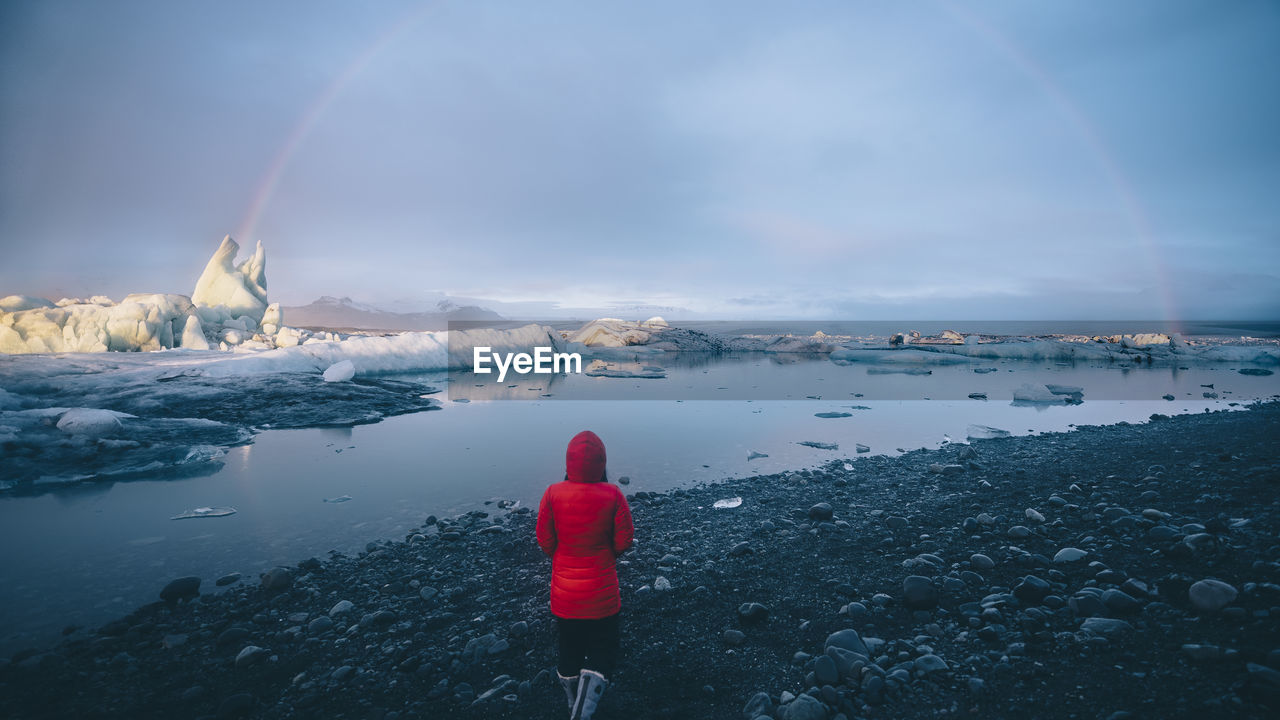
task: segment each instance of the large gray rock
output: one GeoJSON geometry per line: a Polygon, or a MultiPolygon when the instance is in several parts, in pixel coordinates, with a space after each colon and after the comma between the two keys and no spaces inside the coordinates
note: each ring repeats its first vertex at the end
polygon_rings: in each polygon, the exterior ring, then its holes
{"type": "Polygon", "coordinates": [[[848,651],[861,654],[868,657],[870,654],[867,647],[856,630],[850,629],[845,629],[830,634],[824,644],[824,650],[831,647],[836,647],[848,651]]]}
{"type": "Polygon", "coordinates": [[[906,578],[903,584],[903,602],[908,609],[917,610],[930,610],[937,606],[938,600],[938,591],[930,579],[926,577],[913,575],[906,578]]]}
{"type": "Polygon", "coordinates": [[[160,593],[160,598],[171,605],[180,601],[191,600],[198,596],[201,582],[199,577],[189,576],[176,579],[167,584],[160,593]]]}
{"type": "Polygon", "coordinates": [[[1192,584],[1188,591],[1189,599],[1193,607],[1204,612],[1217,612],[1233,601],[1237,597],[1238,591],[1231,585],[1215,579],[1205,579],[1192,584]]]}
{"type": "Polygon", "coordinates": [[[825,706],[817,699],[808,695],[800,695],[794,700],[781,708],[780,720],[827,720],[828,716],[825,706]]]}
{"type": "Polygon", "coordinates": [[[749,699],[743,709],[743,715],[746,720],[754,720],[758,717],[772,717],[773,711],[773,703],[767,692],[757,692],[749,699]]]}
{"type": "Polygon", "coordinates": [[[280,567],[276,567],[263,574],[261,578],[261,585],[263,589],[269,593],[277,593],[285,591],[291,588],[293,583],[293,578],[292,573],[288,568],[280,567]]]}

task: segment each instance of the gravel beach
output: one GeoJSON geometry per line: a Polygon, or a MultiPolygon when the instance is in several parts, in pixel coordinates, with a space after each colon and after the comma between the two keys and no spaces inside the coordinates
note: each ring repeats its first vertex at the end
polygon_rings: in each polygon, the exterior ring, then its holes
{"type": "MultiPolygon", "coordinates": [[[[811,470],[745,478],[661,494],[630,494],[638,541],[618,567],[623,591],[623,662],[599,710],[599,718],[777,718],[781,720],[954,717],[1081,718],[1276,717],[1280,702],[1280,402],[1239,411],[1191,415],[1037,436],[999,438],[888,457],[848,457],[811,470]],[[738,507],[713,508],[714,501],[738,497],[738,507]]],[[[360,555],[314,558],[255,577],[175,578],[151,604],[96,630],[72,629],[57,647],[26,650],[0,662],[0,715],[11,718],[564,718],[567,713],[554,674],[554,630],[547,605],[550,564],[533,542],[534,513],[498,503],[456,518],[426,517],[419,530],[399,540],[374,542],[360,555]]]]}

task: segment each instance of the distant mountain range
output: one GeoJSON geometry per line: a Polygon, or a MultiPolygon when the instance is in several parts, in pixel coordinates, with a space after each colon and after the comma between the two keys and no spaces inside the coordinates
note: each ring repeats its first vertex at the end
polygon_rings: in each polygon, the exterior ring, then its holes
{"type": "Polygon", "coordinates": [[[448,322],[475,321],[498,321],[506,319],[496,312],[477,306],[460,306],[448,300],[439,301],[434,311],[403,313],[391,312],[357,302],[347,297],[324,296],[305,306],[286,306],[282,308],[285,324],[295,327],[400,331],[434,331],[447,329],[448,322]]]}

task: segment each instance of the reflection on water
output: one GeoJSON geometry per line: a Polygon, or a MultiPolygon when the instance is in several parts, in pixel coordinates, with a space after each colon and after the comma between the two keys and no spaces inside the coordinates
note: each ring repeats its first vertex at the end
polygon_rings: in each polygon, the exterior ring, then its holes
{"type": "MultiPolygon", "coordinates": [[[[611,477],[630,476],[628,491],[665,489],[730,477],[797,469],[855,455],[855,442],[881,453],[939,445],[946,436],[961,440],[972,423],[1021,433],[1066,430],[1073,425],[1144,421],[1153,413],[1197,412],[1275,394],[1277,377],[1243,377],[1230,368],[1131,369],[987,363],[999,372],[976,374],[968,367],[935,368],[930,376],[869,376],[865,368],[782,357],[669,366],[666,381],[561,377],[552,397],[516,403],[476,398],[468,404],[445,402],[443,411],[396,417],[374,425],[263,432],[252,444],[231,449],[221,470],[208,477],[75,486],[42,495],[0,499],[0,547],[28,549],[0,558],[0,653],[51,640],[66,624],[96,625],[153,599],[167,580],[189,573],[203,578],[206,592],[223,573],[239,572],[249,579],[272,566],[334,551],[351,553],[373,540],[400,537],[430,514],[448,515],[479,507],[496,497],[534,504],[545,486],[562,477],[564,444],[574,433],[590,427],[607,442],[611,477]],[[1083,405],[1016,407],[1009,401],[1014,387],[1033,380],[1085,387],[1083,405]],[[204,506],[237,508],[229,517],[169,521],[178,512],[204,506]],[[595,381],[618,383],[613,392],[632,399],[577,401],[595,381]],[[687,400],[689,386],[701,393],[751,394],[789,399],[687,400]],[[838,444],[837,452],[801,446],[802,441],[838,444]],[[968,400],[968,392],[988,392],[988,401],[968,400]],[[849,413],[848,417],[825,419],[815,413],[849,413]],[[1211,383],[1218,400],[1201,397],[1211,383]],[[323,502],[346,494],[351,501],[323,502]]],[[[493,388],[491,398],[540,394],[544,377],[493,388]]]]}

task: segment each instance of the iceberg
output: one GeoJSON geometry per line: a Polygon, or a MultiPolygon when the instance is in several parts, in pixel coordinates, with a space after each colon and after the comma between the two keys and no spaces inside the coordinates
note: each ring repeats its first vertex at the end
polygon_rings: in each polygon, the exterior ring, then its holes
{"type": "Polygon", "coordinates": [[[228,235],[208,262],[197,283],[191,298],[203,321],[210,324],[224,324],[228,321],[238,319],[249,319],[255,328],[262,324],[267,307],[267,289],[265,273],[265,250],[259,241],[253,255],[237,266],[234,262],[239,251],[239,245],[228,235]]]}
{"type": "MultiPolygon", "coordinates": [[[[1014,403],[1035,404],[1079,404],[1082,400],[1082,393],[1066,392],[1056,392],[1050,386],[1026,383],[1013,391],[1013,399],[1014,403]]],[[[1052,386],[1064,390],[1079,390],[1079,388],[1064,386],[1052,386]]]]}
{"type": "Polygon", "coordinates": [[[588,347],[624,347],[634,345],[644,345],[648,342],[656,330],[665,329],[665,321],[660,325],[651,324],[653,319],[644,323],[635,323],[615,318],[600,318],[589,323],[565,339],[570,343],[580,343],[588,347]]]}

